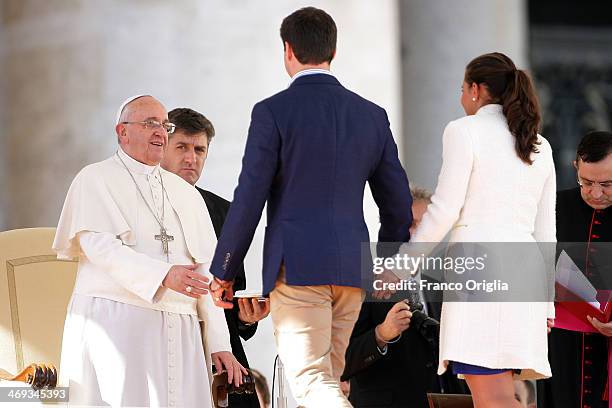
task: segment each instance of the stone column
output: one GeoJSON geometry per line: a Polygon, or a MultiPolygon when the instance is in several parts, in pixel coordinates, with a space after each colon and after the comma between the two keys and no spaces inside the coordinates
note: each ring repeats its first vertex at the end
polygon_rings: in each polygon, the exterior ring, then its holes
{"type": "Polygon", "coordinates": [[[101,158],[112,151],[114,141],[104,98],[105,78],[104,38],[95,19],[101,18],[87,11],[86,2],[70,0],[59,0],[51,2],[7,0],[4,4],[3,24],[0,35],[4,40],[4,51],[2,55],[5,106],[3,124],[6,171],[5,204],[5,225],[7,229],[38,226],[52,226],[56,224],[69,183],[79,169],[88,163],[101,158]]]}
{"type": "Polygon", "coordinates": [[[464,115],[459,101],[465,66],[473,58],[484,53],[496,51],[506,53],[520,68],[527,68],[527,15],[525,0],[481,0],[433,1],[423,0],[400,0],[400,19],[402,50],[402,96],[403,150],[404,162],[409,178],[414,184],[431,189],[435,188],[441,163],[442,135],[445,125],[450,121],[464,115]]]}

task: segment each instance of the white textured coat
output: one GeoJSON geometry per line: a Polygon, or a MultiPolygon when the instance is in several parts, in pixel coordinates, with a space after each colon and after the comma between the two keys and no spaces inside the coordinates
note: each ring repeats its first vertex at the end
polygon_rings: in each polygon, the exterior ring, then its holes
{"type": "MultiPolygon", "coordinates": [[[[515,139],[509,130],[501,105],[491,104],[480,108],[476,114],[450,122],[445,129],[443,139],[443,162],[434,196],[411,242],[439,242],[450,231],[450,242],[556,242],[555,213],[556,179],[551,147],[547,141],[540,136],[539,154],[532,154],[533,164],[529,165],[520,160],[515,150],[515,139]]],[[[491,368],[508,369],[522,369],[522,378],[538,378],[550,376],[551,372],[547,357],[547,317],[554,317],[554,307],[552,302],[537,302],[474,303],[462,302],[444,303],[441,320],[439,373],[445,371],[450,360],[491,368]]]]}

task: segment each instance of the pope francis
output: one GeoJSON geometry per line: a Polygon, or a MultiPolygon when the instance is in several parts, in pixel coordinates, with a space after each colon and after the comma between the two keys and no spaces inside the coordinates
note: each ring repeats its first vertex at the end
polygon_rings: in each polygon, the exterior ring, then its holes
{"type": "Polygon", "coordinates": [[[244,370],[230,352],[229,335],[222,309],[215,307],[208,293],[209,265],[216,244],[215,235],[206,207],[198,192],[184,180],[159,166],[169,137],[175,126],[168,122],[165,107],[150,95],[140,95],[129,99],[119,109],[115,128],[119,144],[117,152],[110,158],[87,166],[77,174],[68,192],[60,218],[53,246],[59,259],[79,258],[78,273],[65,324],[61,354],[60,383],[70,386],[70,403],[77,405],[144,406],[211,406],[210,361],[218,368],[227,369],[229,380],[239,384],[244,370]]]}

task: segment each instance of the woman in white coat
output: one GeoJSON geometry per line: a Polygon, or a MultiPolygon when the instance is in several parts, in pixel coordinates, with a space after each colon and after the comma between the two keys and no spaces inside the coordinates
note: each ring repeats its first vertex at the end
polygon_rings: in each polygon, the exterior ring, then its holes
{"type": "MultiPolygon", "coordinates": [[[[411,242],[438,242],[450,231],[450,242],[555,242],[555,173],[550,144],[537,133],[541,118],[537,99],[531,81],[524,71],[517,69],[511,59],[499,52],[478,56],[467,65],[462,90],[461,103],[467,115],[448,124],[443,135],[443,162],[435,194],[411,242]]],[[[444,303],[441,320],[439,374],[443,373],[449,365],[453,372],[464,377],[469,385],[476,407],[520,407],[514,397],[513,374],[521,371],[521,378],[540,378],[551,376],[547,355],[547,333],[554,320],[554,306],[544,302],[444,303]]]]}

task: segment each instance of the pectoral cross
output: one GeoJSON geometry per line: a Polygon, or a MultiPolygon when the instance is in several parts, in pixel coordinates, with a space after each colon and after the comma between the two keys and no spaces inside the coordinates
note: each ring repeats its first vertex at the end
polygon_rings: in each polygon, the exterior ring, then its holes
{"type": "Polygon", "coordinates": [[[168,255],[169,254],[169,250],[168,243],[169,242],[174,240],[174,236],[170,235],[168,235],[166,229],[162,227],[161,229],[160,227],[160,234],[154,236],[155,240],[160,240],[162,244],[162,247],[164,254],[168,255]]]}

